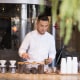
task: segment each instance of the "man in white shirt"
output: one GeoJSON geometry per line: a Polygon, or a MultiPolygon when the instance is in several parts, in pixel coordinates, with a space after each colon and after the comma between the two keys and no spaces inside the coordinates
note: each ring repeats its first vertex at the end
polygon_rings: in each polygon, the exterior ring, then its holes
{"type": "Polygon", "coordinates": [[[37,29],[30,32],[26,35],[19,49],[19,56],[22,58],[27,60],[28,61],[32,61],[41,62],[45,60],[43,59],[49,59],[49,63],[52,63],[53,59],[54,60],[56,52],[55,46],[55,42],[54,38],[51,34],[47,32],[49,25],[49,21],[48,16],[40,15],[39,17],[38,15],[37,25],[37,29]]]}

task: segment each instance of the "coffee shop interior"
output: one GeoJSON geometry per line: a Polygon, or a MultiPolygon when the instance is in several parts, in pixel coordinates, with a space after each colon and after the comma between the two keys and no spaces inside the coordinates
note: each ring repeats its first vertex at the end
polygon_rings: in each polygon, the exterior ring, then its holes
{"type": "MultiPolygon", "coordinates": [[[[13,60],[20,61],[20,58],[18,54],[18,50],[22,41],[24,38],[25,34],[26,34],[31,31],[35,29],[35,20],[40,13],[40,5],[38,4],[31,4],[15,3],[0,3],[0,60],[13,60]],[[23,26],[25,27],[22,27],[23,26]]],[[[56,61],[59,66],[60,64],[61,57],[72,56],[70,57],[74,56],[78,57],[78,60],[80,60],[80,42],[79,44],[80,36],[79,38],[80,33],[77,29],[76,26],[73,26],[73,30],[71,38],[71,40],[70,40],[68,45],[66,46],[62,43],[64,42],[62,38],[60,38],[60,28],[59,23],[57,24],[52,25],[52,23],[54,20],[52,22],[51,16],[52,18],[51,10],[51,6],[50,2],[48,5],[47,2],[44,6],[44,13],[48,16],[50,17],[51,23],[49,28],[49,32],[54,36],[56,44],[56,50],[57,52],[56,57],[56,61]]],[[[57,14],[58,16],[59,12],[59,6],[58,7],[56,15],[57,14]]],[[[59,4],[60,6],[61,1],[62,0],[59,0],[59,4]]]]}
{"type": "MultiPolygon", "coordinates": [[[[9,60],[15,60],[20,61],[20,58],[18,54],[18,50],[21,43],[24,38],[24,37],[26,34],[36,28],[34,27],[35,23],[35,19],[40,13],[40,5],[38,4],[29,4],[13,3],[0,3],[0,59],[9,60]],[[23,26],[25,27],[22,27],[23,26]]],[[[51,17],[51,8],[52,7],[45,5],[45,11],[44,11],[46,15],[49,15],[47,16],[51,17]]],[[[49,32],[51,32],[51,28],[50,27],[49,32]]]]}

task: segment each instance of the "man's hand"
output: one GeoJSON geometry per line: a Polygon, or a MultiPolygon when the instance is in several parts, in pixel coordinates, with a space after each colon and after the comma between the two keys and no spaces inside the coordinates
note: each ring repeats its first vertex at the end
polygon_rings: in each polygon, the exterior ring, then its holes
{"type": "Polygon", "coordinates": [[[27,53],[23,53],[22,56],[23,59],[30,59],[29,54],[27,53]]]}
{"type": "Polygon", "coordinates": [[[49,59],[45,59],[45,64],[48,65],[46,64],[51,64],[52,62],[52,58],[47,58],[49,59]]]}

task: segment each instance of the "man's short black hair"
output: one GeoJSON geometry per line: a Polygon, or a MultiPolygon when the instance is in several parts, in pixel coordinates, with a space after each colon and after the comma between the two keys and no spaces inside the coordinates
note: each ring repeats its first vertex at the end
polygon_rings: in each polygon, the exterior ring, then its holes
{"type": "Polygon", "coordinates": [[[38,16],[38,21],[42,20],[45,21],[49,21],[49,20],[48,16],[47,16],[43,14],[42,14],[38,16]]]}

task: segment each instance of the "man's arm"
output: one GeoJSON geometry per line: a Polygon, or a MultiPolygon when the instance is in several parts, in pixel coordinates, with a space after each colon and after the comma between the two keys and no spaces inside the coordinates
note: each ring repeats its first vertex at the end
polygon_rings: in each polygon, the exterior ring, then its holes
{"type": "Polygon", "coordinates": [[[55,58],[56,52],[55,41],[53,37],[51,40],[51,43],[49,53],[49,62],[52,63],[52,62],[55,58]]]}
{"type": "Polygon", "coordinates": [[[23,58],[24,59],[29,59],[29,55],[26,51],[28,50],[30,41],[30,34],[26,35],[19,49],[19,56],[23,58]]]}

